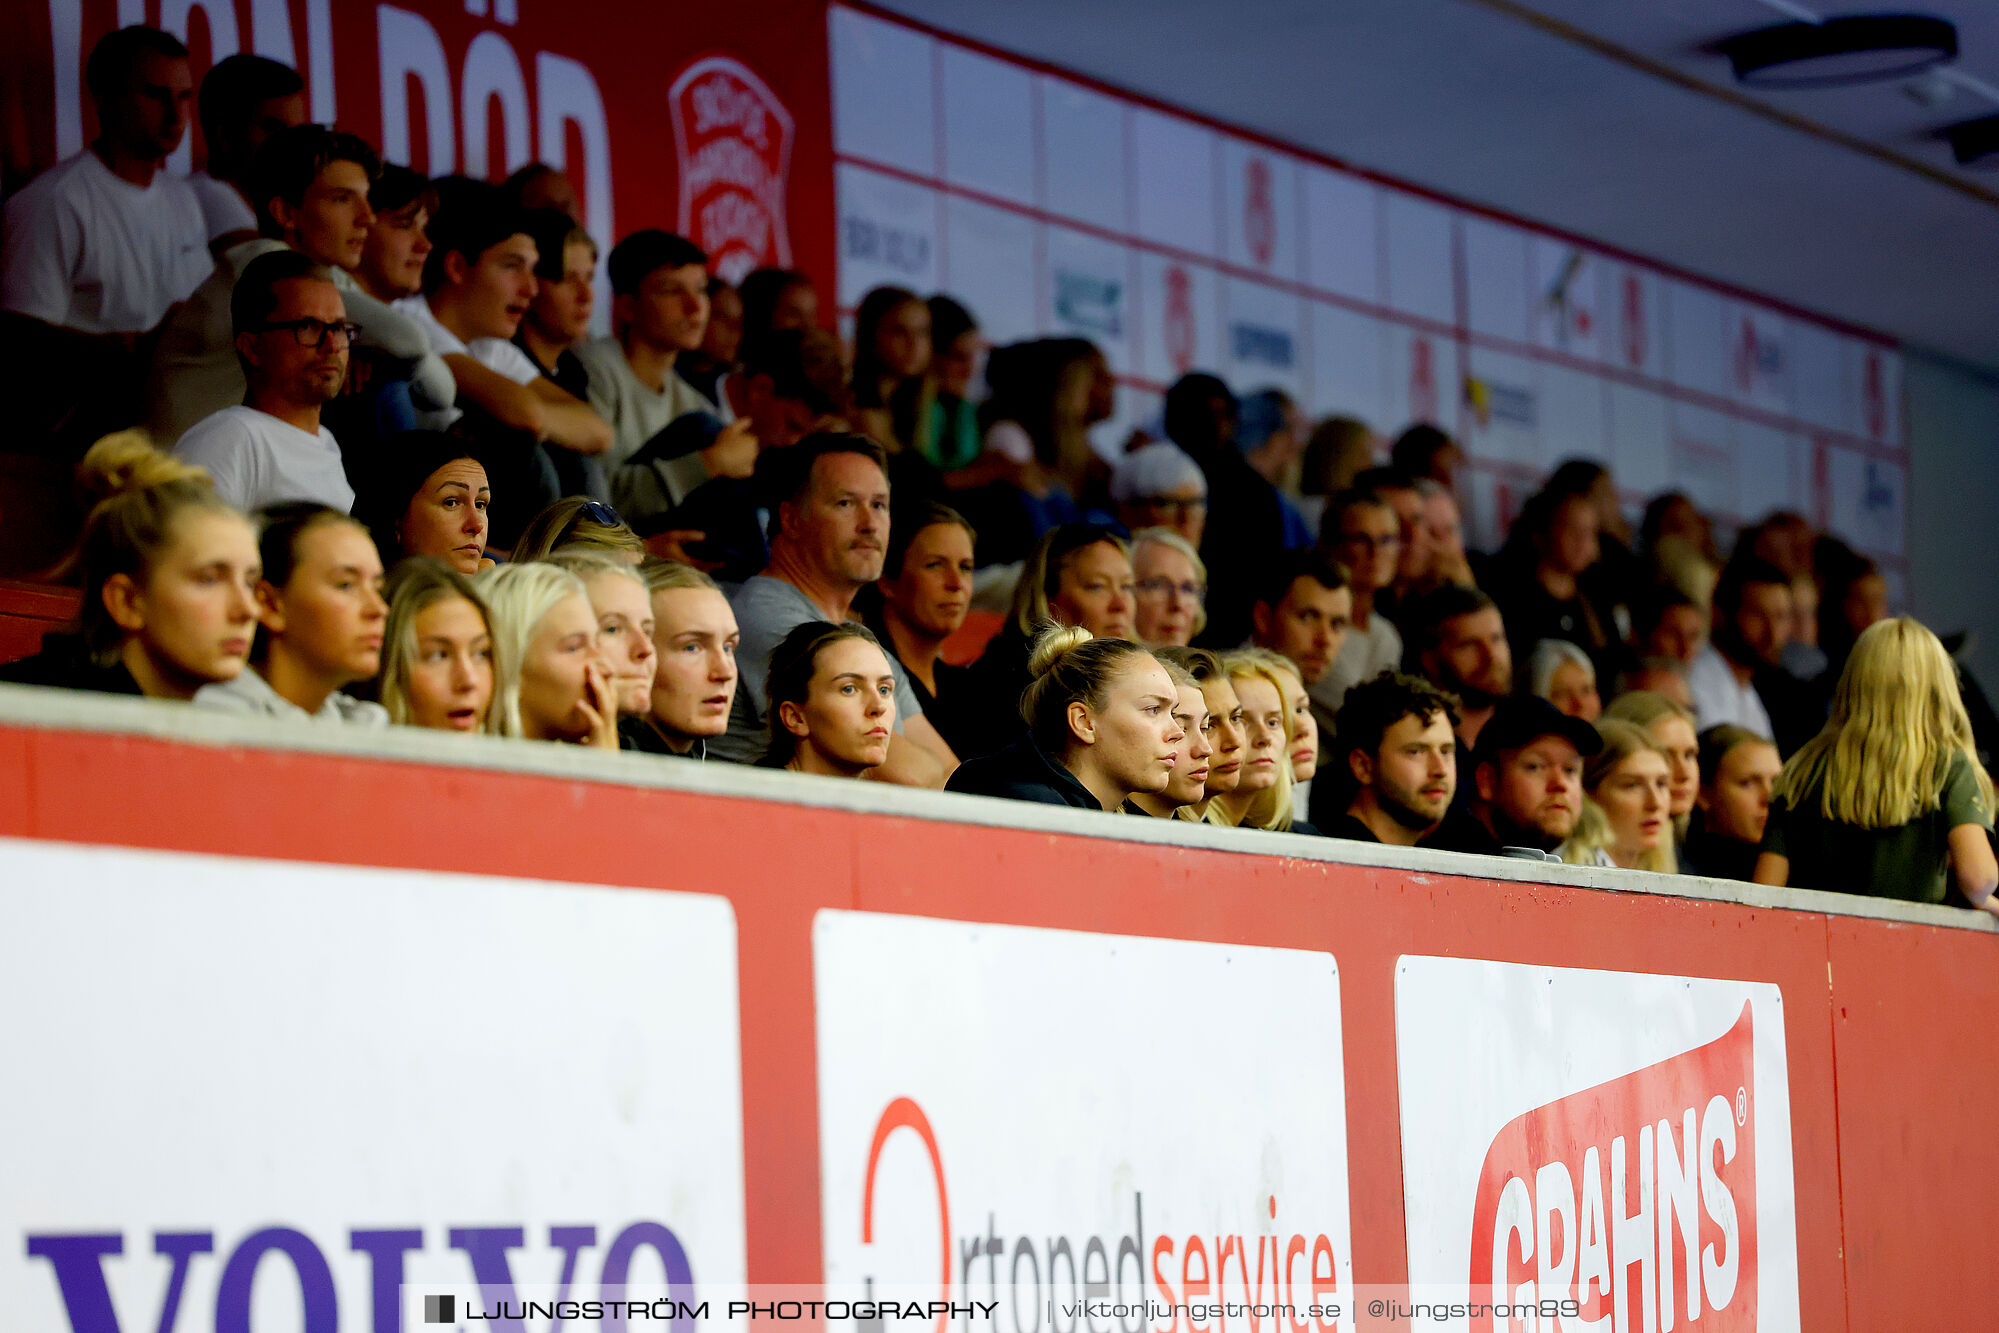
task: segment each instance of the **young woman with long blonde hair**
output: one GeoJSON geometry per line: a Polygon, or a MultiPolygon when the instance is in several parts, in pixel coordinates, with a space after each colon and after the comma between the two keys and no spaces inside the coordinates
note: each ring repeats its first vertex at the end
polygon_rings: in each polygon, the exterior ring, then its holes
{"type": "Polygon", "coordinates": [[[1840,675],[1826,727],[1791,758],[1778,777],[1754,877],[1758,882],[1942,903],[1953,886],[1971,905],[1999,915],[1999,872],[1989,835],[1993,820],[1994,785],[1974,753],[1971,729],[1952,662],[1935,635],[1913,619],[1904,617],[1876,622],[1859,635],[1840,675]]]}
{"type": "Polygon", "coordinates": [[[1603,865],[1673,874],[1678,870],[1671,818],[1671,773],[1669,757],[1660,743],[1633,722],[1607,718],[1596,723],[1603,747],[1584,762],[1585,801],[1574,832],[1558,851],[1562,859],[1572,864],[1603,865]]]}

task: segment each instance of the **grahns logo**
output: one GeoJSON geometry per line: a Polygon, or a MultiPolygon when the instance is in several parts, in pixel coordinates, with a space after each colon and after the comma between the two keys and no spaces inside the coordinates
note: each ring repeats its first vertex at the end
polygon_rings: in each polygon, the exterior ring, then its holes
{"type": "Polygon", "coordinates": [[[1470,1283],[1494,1287],[1494,1300],[1578,1299],[1584,1327],[1611,1314],[1603,1330],[1691,1328],[1708,1333],[1753,1330],[1758,1324],[1753,1017],[1747,1002],[1731,1031],[1711,1043],[1520,1115],[1501,1130],[1487,1150],[1478,1188],[1470,1256],[1470,1283]]]}
{"type": "Polygon", "coordinates": [[[668,95],[679,173],[679,230],[707,252],[716,271],[732,283],[760,265],[788,266],[791,258],[785,209],[786,186],[794,129],[791,114],[756,74],[736,60],[713,55],[690,64],[674,81],[668,95]]]}

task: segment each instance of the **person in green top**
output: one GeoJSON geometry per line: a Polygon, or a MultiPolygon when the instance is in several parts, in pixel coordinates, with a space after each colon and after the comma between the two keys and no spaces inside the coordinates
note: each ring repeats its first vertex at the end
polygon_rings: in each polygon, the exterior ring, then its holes
{"type": "Polygon", "coordinates": [[[1990,838],[1994,806],[1993,782],[1975,756],[1970,726],[1951,660],[1935,635],[1911,618],[1878,621],[1859,636],[1841,674],[1826,728],[1792,757],[1777,779],[1754,879],[1759,882],[1938,903],[1953,885],[1972,906],[1999,915],[1999,868],[1990,838]]]}

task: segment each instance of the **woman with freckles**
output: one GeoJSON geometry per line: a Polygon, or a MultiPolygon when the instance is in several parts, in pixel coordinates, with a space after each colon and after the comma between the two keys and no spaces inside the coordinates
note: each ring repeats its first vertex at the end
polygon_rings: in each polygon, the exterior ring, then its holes
{"type": "Polygon", "coordinates": [[[869,631],[853,623],[808,622],[791,630],[772,652],[768,685],[771,741],[762,764],[797,772],[844,778],[863,778],[886,762],[896,714],[896,679],[885,652],[869,631]]]}

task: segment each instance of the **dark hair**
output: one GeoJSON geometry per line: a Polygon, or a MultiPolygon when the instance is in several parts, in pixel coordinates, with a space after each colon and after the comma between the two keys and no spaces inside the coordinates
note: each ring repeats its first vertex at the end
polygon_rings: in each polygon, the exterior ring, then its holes
{"type": "Polygon", "coordinates": [[[1329,498],[1322,514],[1319,531],[1319,546],[1330,548],[1342,538],[1341,526],[1347,513],[1359,507],[1387,507],[1392,511],[1392,507],[1382,495],[1365,487],[1353,486],[1329,498]]]}
{"type": "Polygon", "coordinates": [[[1422,656],[1440,646],[1444,627],[1455,619],[1498,607],[1493,598],[1476,588],[1452,584],[1445,584],[1408,600],[1398,623],[1405,637],[1404,666],[1413,666],[1420,663],[1422,656]]]}
{"type": "Polygon", "coordinates": [[[1207,404],[1217,398],[1226,400],[1231,418],[1239,413],[1238,400],[1225,382],[1211,373],[1193,372],[1183,375],[1168,387],[1164,396],[1162,412],[1163,429],[1168,438],[1190,452],[1204,449],[1197,427],[1205,421],[1207,404]]]}
{"type": "Polygon", "coordinates": [[[1423,422],[1408,427],[1396,439],[1390,449],[1391,466],[1412,477],[1432,476],[1435,457],[1446,449],[1457,447],[1452,437],[1434,424],[1423,422]]]}
{"type": "Polygon", "coordinates": [[[795,287],[813,285],[811,278],[800,271],[780,268],[760,268],[745,275],[736,288],[743,304],[744,337],[746,345],[758,335],[769,333],[776,306],[786,292],[795,287]]]}
{"type": "Polygon", "coordinates": [[[1668,491],[1654,497],[1644,508],[1639,529],[1639,549],[1649,552],[1655,548],[1667,514],[1676,506],[1682,504],[1698,510],[1691,498],[1681,491],[1668,491]]]}
{"type": "Polygon", "coordinates": [[[387,162],[369,189],[370,207],[378,214],[395,211],[414,203],[422,202],[430,212],[436,213],[436,200],[428,177],[404,165],[387,162]]]}
{"type": "Polygon", "coordinates": [[[1543,490],[1564,498],[1587,495],[1600,481],[1609,475],[1609,469],[1600,462],[1584,458],[1569,458],[1561,462],[1548,477],[1543,486],[1543,490]]]}
{"type": "Polygon", "coordinates": [[[1739,608],[1745,588],[1753,584],[1774,584],[1789,588],[1792,580],[1785,572],[1771,562],[1752,556],[1744,556],[1732,560],[1722,569],[1713,594],[1713,603],[1718,619],[1724,620],[1733,616],[1739,608]]]}
{"type": "Polygon", "coordinates": [[[277,304],[276,286],[284,282],[304,279],[330,283],[334,281],[331,271],[301,252],[285,249],[259,255],[246,265],[231,291],[230,306],[233,335],[260,332],[274,314],[277,304]]]}
{"type": "Polygon", "coordinates": [[[439,210],[427,229],[434,248],[424,264],[423,287],[426,294],[438,291],[446,282],[446,257],[455,253],[474,265],[485,252],[516,235],[530,235],[524,215],[507,203],[500,187],[488,183],[448,178],[431,182],[439,200],[439,210]]]}
{"type": "Polygon", "coordinates": [[[899,287],[876,287],[865,294],[855,314],[854,337],[854,363],[851,378],[856,405],[867,407],[880,407],[888,404],[876,401],[879,392],[878,381],[886,372],[881,364],[876,343],[880,325],[895,311],[909,304],[925,306],[923,299],[911,291],[899,287]]]}
{"type": "MultiPolygon", "coordinates": [[[[1058,438],[1058,398],[1069,368],[1088,357],[1101,357],[1101,351],[1086,339],[1043,338],[993,348],[987,360],[986,379],[990,397],[978,408],[978,421],[982,431],[1001,421],[1013,421],[1028,434],[1038,461],[1066,476],[1074,474],[1074,464],[1085,460],[1063,458],[1064,440],[1058,438]]],[[[1079,446],[1070,441],[1070,449],[1089,449],[1086,441],[1079,446]]]]}
{"type": "Polygon", "coordinates": [[[763,376],[771,379],[774,393],[781,399],[802,403],[817,415],[833,415],[841,412],[845,397],[845,371],[840,348],[832,335],[816,329],[765,331],[753,339],[746,337],[740,349],[741,373],[745,378],[763,376]]]}
{"type": "MultiPolygon", "coordinates": [[[[771,650],[766,685],[766,721],[770,739],[762,765],[783,768],[797,752],[798,740],[779,720],[779,704],[788,702],[802,705],[807,702],[818,656],[824,649],[844,640],[859,640],[881,649],[881,644],[874,634],[856,622],[807,621],[795,627],[771,650]]],[[[883,648],[885,659],[891,655],[883,648]]]]}
{"type": "Polygon", "coordinates": [[[1743,744],[1752,743],[1775,746],[1770,739],[1747,728],[1732,724],[1718,724],[1701,731],[1697,737],[1700,784],[1709,787],[1718,779],[1720,765],[1730,751],[1743,744]]]}
{"type": "Polygon", "coordinates": [[[906,512],[891,513],[890,541],[887,547],[882,577],[886,579],[898,577],[901,573],[910,547],[921,532],[935,526],[944,525],[961,527],[976,545],[976,532],[968,521],[954,509],[934,501],[925,501],[906,512]]]}
{"type": "Polygon", "coordinates": [[[1416,477],[1400,467],[1391,464],[1376,466],[1364,469],[1355,475],[1351,483],[1351,488],[1356,490],[1371,491],[1378,495],[1382,492],[1416,489],[1416,477]]]}
{"type": "Polygon", "coordinates": [[[1314,547],[1285,552],[1265,565],[1259,572],[1260,577],[1253,594],[1253,604],[1275,606],[1283,601],[1296,581],[1308,577],[1331,591],[1350,586],[1348,571],[1327,553],[1314,547]]]}
{"type": "Polygon", "coordinates": [[[1344,758],[1357,750],[1372,756],[1378,752],[1386,731],[1406,716],[1426,721],[1441,712],[1454,730],[1460,721],[1458,698],[1419,676],[1386,670],[1372,679],[1354,686],[1346,694],[1336,718],[1336,752],[1344,758]]]}
{"type": "MultiPolygon", "coordinates": [[[[814,467],[821,458],[837,454],[854,454],[867,458],[887,474],[886,455],[881,446],[868,437],[854,433],[826,431],[808,435],[789,448],[776,451],[771,472],[772,496],[781,502],[796,503],[804,497],[811,484],[814,467]]],[[[772,511],[772,532],[779,531],[775,506],[772,511]]]]}
{"type": "Polygon", "coordinates": [[[590,245],[594,257],[596,249],[595,243],[586,230],[566,213],[551,207],[525,211],[521,215],[524,230],[535,242],[538,253],[535,274],[538,279],[548,282],[560,282],[564,276],[565,250],[570,243],[581,242],[590,245]]]}
{"type": "Polygon", "coordinates": [[[607,274],[615,296],[635,295],[646,277],[661,269],[708,265],[708,255],[687,238],[655,228],[637,231],[620,240],[611,250],[607,263],[607,274]]]}
{"type": "Polygon", "coordinates": [[[382,170],[378,153],[359,136],[315,124],[301,124],[275,133],[260,146],[250,166],[247,187],[263,236],[277,238],[282,232],[269,207],[271,199],[280,198],[295,208],[302,204],[305,194],[323,170],[334,161],[350,161],[360,166],[372,185],[382,170]]]}
{"type": "Polygon", "coordinates": [[[155,55],[170,59],[187,60],[190,53],[179,39],[160,29],[142,25],[132,25],[115,30],[98,41],[86,61],[84,72],[85,85],[92,97],[99,101],[108,101],[124,94],[127,90],[141,58],[146,55],[155,55]]]}
{"type": "Polygon", "coordinates": [[[311,530],[334,522],[350,524],[365,533],[365,527],[350,515],[338,509],[308,501],[293,501],[267,507],[254,515],[259,527],[259,547],[263,580],[282,590],[295,571],[301,541],[311,530]]]}
{"type": "Polygon", "coordinates": [[[1633,643],[1642,643],[1660,624],[1669,610],[1680,607],[1699,608],[1699,604],[1682,590],[1667,584],[1655,584],[1642,589],[1630,601],[1633,643]]]}
{"type": "Polygon", "coordinates": [[[212,156],[218,143],[241,133],[259,103],[300,94],[305,84],[296,70],[276,60],[250,53],[237,53],[215,63],[202,79],[198,96],[198,118],[212,156]]]}
{"type": "Polygon", "coordinates": [[[967,333],[978,331],[979,326],[972,314],[964,305],[950,296],[940,293],[929,298],[928,305],[931,317],[931,329],[933,349],[942,349],[967,333]]]}
{"type": "Polygon", "coordinates": [[[535,160],[519,168],[506,177],[500,186],[508,203],[515,208],[521,208],[525,194],[532,185],[548,176],[560,174],[559,168],[535,160]]]}
{"type": "MultiPolygon", "coordinates": [[[[388,552],[401,550],[396,530],[414,498],[437,471],[453,461],[470,460],[485,466],[485,460],[465,439],[449,433],[430,430],[408,430],[387,435],[365,455],[363,467],[357,468],[355,516],[367,523],[380,551],[388,552]]],[[[350,468],[356,455],[349,450],[350,468]]]]}

